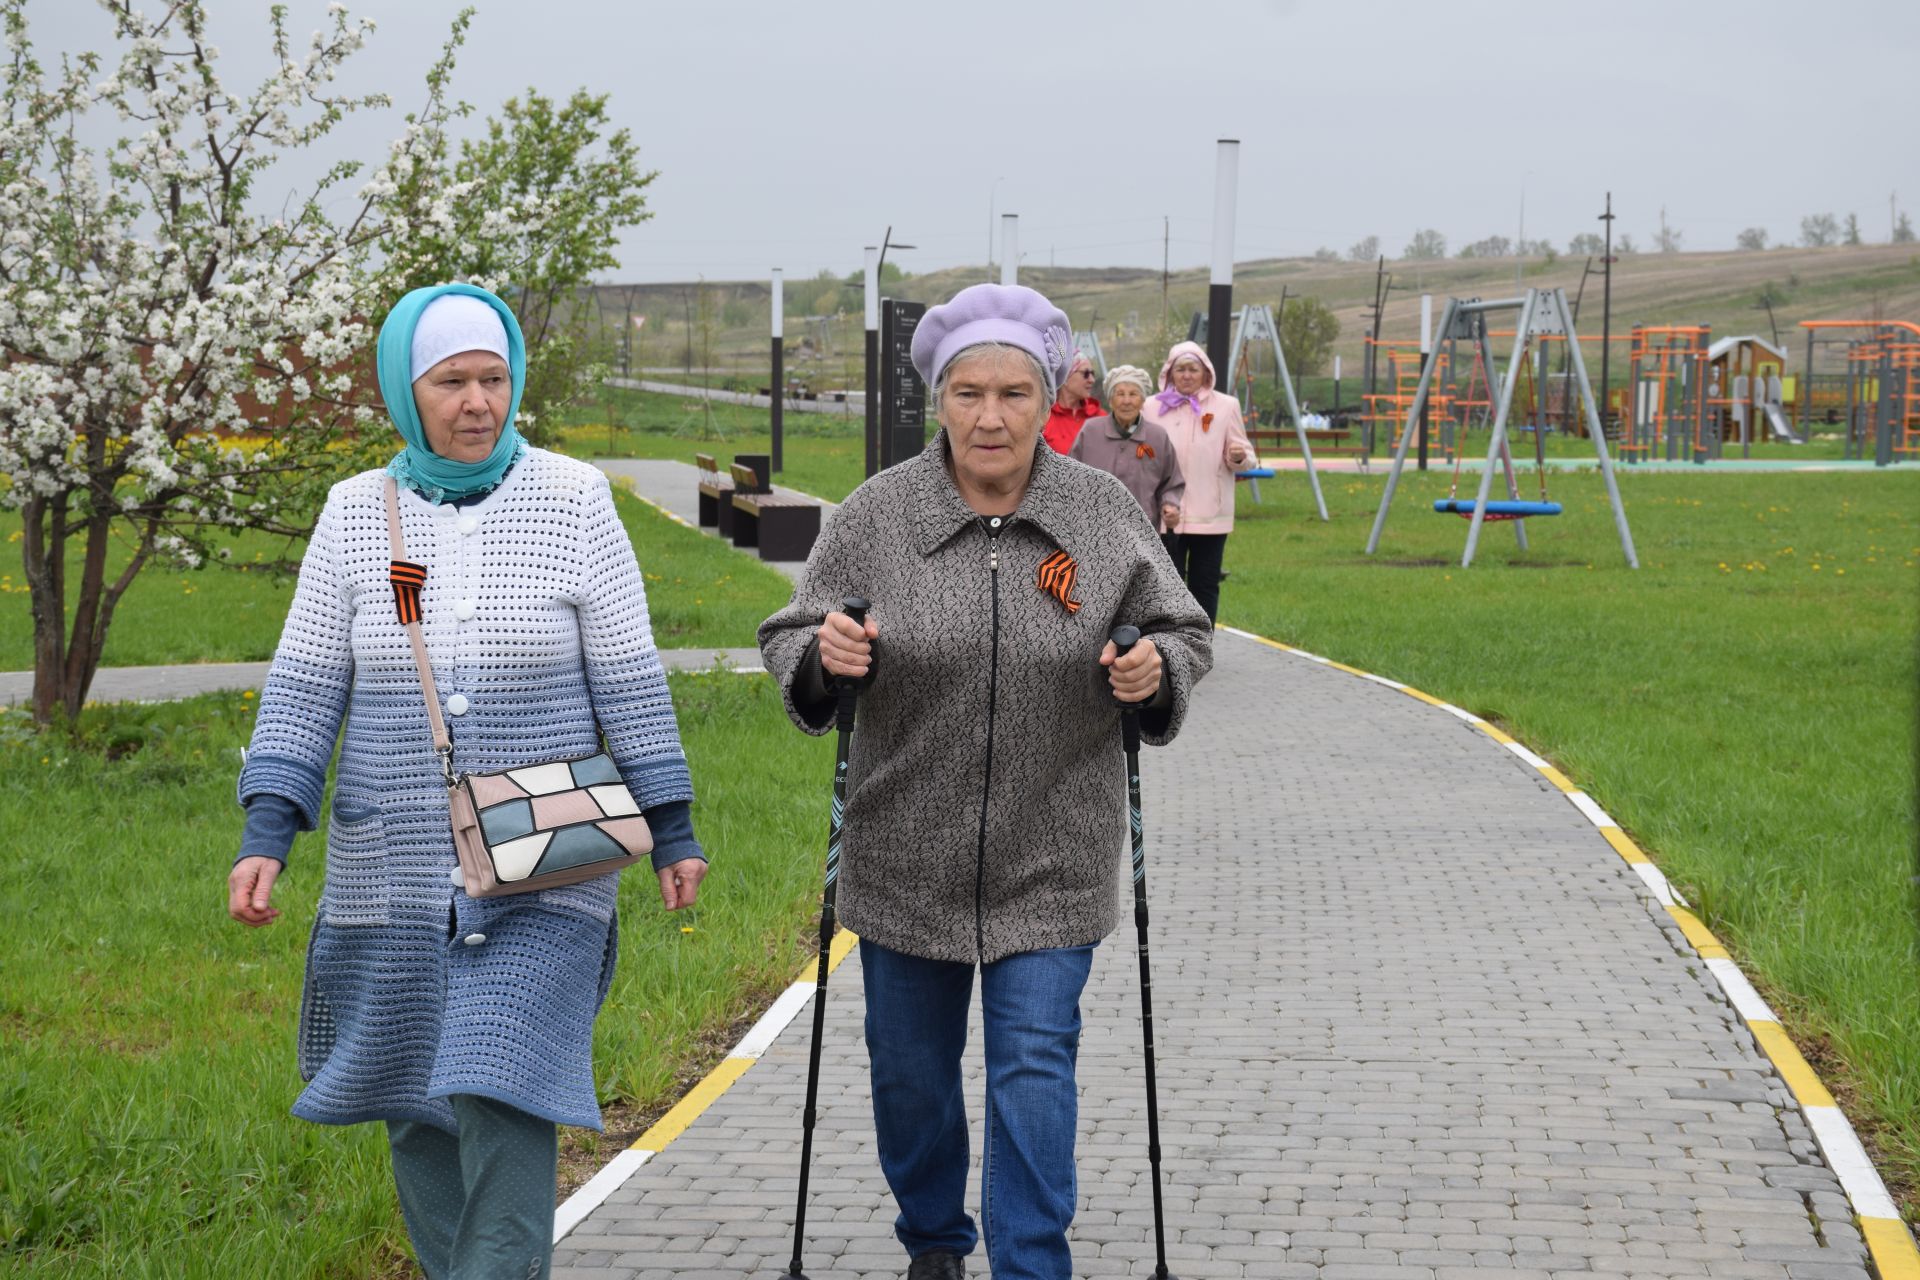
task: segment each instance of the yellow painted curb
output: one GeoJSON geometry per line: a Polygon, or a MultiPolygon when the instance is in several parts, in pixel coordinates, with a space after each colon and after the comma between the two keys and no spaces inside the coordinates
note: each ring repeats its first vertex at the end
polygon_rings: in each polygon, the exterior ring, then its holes
{"type": "Polygon", "coordinates": [[[632,1144],[632,1148],[657,1152],[662,1150],[684,1131],[754,1063],[755,1059],[729,1057],[692,1088],[675,1106],[632,1144]]]}
{"type": "Polygon", "coordinates": [[[1623,859],[1630,864],[1651,864],[1651,859],[1618,827],[1599,827],[1599,832],[1623,859]]]}
{"type": "Polygon", "coordinates": [[[1920,1280],[1920,1252],[1903,1222],[1895,1219],[1862,1217],[1859,1223],[1880,1280],[1920,1280]]]}
{"type": "MultiPolygon", "coordinates": [[[[858,936],[850,930],[843,928],[837,930],[828,950],[828,969],[829,975],[836,970],[859,941],[858,936]]],[[[818,956],[809,959],[797,976],[796,981],[814,983],[818,976],[818,956]]]]}
{"type": "Polygon", "coordinates": [[[1837,1107],[1837,1103],[1779,1023],[1756,1019],[1748,1022],[1750,1030],[1803,1107],[1837,1107]]]}
{"type": "Polygon", "coordinates": [[[1505,733],[1488,722],[1482,720],[1476,726],[1482,732],[1497,742],[1504,744],[1515,744],[1517,740],[1505,733]]]}
{"type": "Polygon", "coordinates": [[[859,942],[858,936],[850,930],[842,928],[833,939],[829,952],[829,972],[836,970],[846,957],[859,942]]]}
{"type": "Polygon", "coordinates": [[[1536,769],[1545,779],[1562,792],[1572,792],[1580,789],[1563,774],[1552,766],[1536,769]]]}
{"type": "Polygon", "coordinates": [[[1667,906],[1666,910],[1679,924],[1688,941],[1704,959],[1731,959],[1730,955],[1724,946],[1718,942],[1717,937],[1690,911],[1680,906],[1667,906]]]}

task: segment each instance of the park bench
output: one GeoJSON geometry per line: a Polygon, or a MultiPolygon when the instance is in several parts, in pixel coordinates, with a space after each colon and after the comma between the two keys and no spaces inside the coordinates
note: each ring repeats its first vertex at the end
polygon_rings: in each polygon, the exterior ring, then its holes
{"type": "MultiPolygon", "coordinates": [[[[1305,433],[1314,458],[1351,457],[1359,459],[1362,470],[1366,470],[1371,454],[1361,445],[1347,443],[1352,434],[1351,428],[1344,426],[1325,428],[1308,428],[1305,433]]],[[[1290,428],[1259,428],[1246,431],[1257,452],[1266,452],[1269,447],[1279,450],[1288,450],[1298,446],[1298,435],[1290,428]]]]}
{"type": "Polygon", "coordinates": [[[698,525],[703,528],[715,528],[723,536],[731,536],[733,527],[733,509],[731,501],[734,491],[731,479],[722,475],[716,459],[712,455],[696,454],[696,464],[700,472],[698,484],[698,525]]]}
{"type": "Polygon", "coordinates": [[[753,465],[736,462],[730,468],[733,490],[732,543],[737,548],[757,548],[762,559],[780,561],[805,560],[820,530],[821,506],[809,498],[777,496],[753,465]]]}

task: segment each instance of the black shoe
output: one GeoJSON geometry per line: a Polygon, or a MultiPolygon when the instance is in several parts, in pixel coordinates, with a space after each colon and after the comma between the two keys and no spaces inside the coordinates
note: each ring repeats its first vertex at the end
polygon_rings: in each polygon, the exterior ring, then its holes
{"type": "Polygon", "coordinates": [[[966,1266],[964,1258],[946,1250],[934,1250],[913,1259],[907,1273],[907,1280],[965,1280],[966,1266]]]}

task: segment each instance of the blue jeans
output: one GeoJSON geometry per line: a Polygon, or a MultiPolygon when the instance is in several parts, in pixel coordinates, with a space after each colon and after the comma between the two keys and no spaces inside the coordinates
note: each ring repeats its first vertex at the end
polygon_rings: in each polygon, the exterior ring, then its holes
{"type": "MultiPolygon", "coordinates": [[[[1068,1280],[1072,1273],[1067,1234],[1077,1203],[1074,1151],[1077,1120],[1075,1066],[1082,1023],[1078,1001],[1088,977],[1094,948],[1090,946],[1019,953],[980,968],[986,1072],[986,1113],[981,1182],[981,1219],[994,1280],[1068,1280]]],[[[864,940],[860,944],[875,1119],[882,1170],[899,1207],[896,1234],[912,1258],[937,1249],[968,1255],[979,1237],[964,1204],[970,1141],[962,1094],[961,1060],[967,1039],[974,966],[907,956],[864,940]]]]}

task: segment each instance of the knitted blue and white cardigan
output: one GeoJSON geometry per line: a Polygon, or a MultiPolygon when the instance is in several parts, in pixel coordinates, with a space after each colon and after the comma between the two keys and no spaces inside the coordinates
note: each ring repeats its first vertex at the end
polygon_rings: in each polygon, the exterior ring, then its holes
{"type": "MultiPolygon", "coordinates": [[[[261,793],[291,797],[311,827],[321,811],[326,770],[344,719],[320,910],[309,947],[298,1043],[303,1090],[293,1114],[327,1124],[399,1118],[455,1129],[449,1094],[479,1093],[560,1123],[600,1127],[591,1064],[591,1028],[616,962],[615,876],[525,895],[476,900],[456,889],[446,790],[433,750],[418,674],[393,605],[382,473],[374,470],[335,485],[311,538],[239,781],[240,801],[261,793]]],[[[400,494],[406,558],[427,565],[422,623],[459,770],[492,770],[594,751],[596,713],[612,755],[642,808],[693,797],[662,666],[652,640],[641,573],[603,476],[587,464],[533,448],[486,499],[462,508],[432,505],[411,491],[400,494]]]]}

